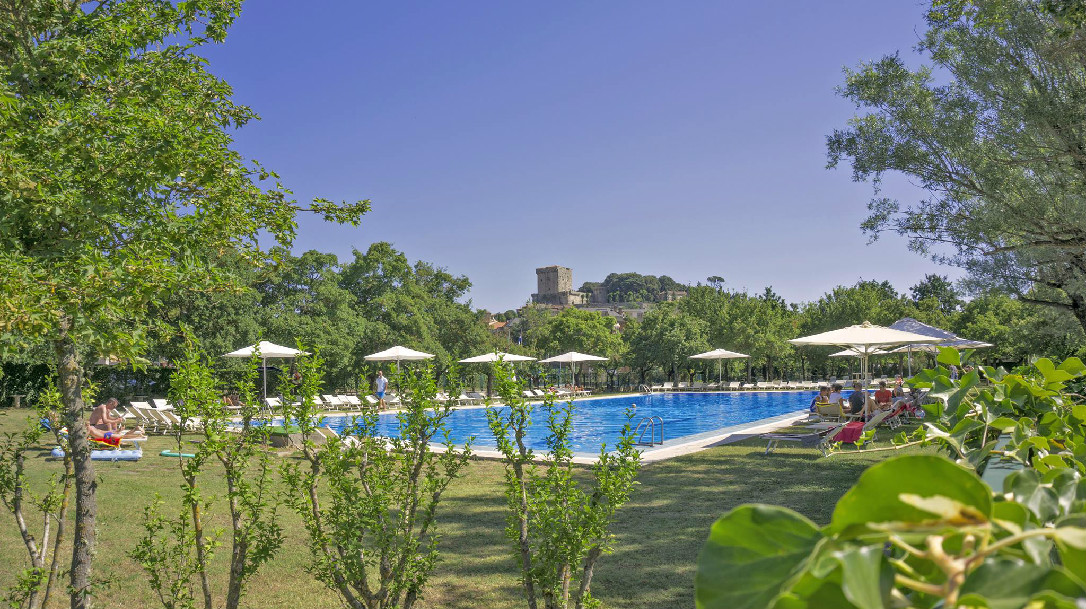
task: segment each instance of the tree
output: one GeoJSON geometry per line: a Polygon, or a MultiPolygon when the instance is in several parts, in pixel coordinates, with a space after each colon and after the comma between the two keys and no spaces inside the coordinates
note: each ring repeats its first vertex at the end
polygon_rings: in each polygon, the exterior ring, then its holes
{"type": "Polygon", "coordinates": [[[63,473],[52,477],[43,492],[35,488],[25,471],[26,456],[38,447],[47,430],[41,425],[41,421],[49,421],[51,430],[49,434],[58,446],[65,447],[67,442],[56,413],[60,404],[60,396],[54,387],[46,387],[35,400],[36,408],[21,432],[8,432],[0,435],[0,503],[13,515],[31,565],[16,576],[16,583],[8,592],[7,599],[11,607],[34,609],[46,607],[60,572],[62,544],[66,543],[65,535],[70,494],[74,473],[70,449],[63,452],[63,473]],[[40,529],[35,529],[34,522],[42,522],[40,529]]]}
{"type": "MultiPolygon", "coordinates": [[[[319,384],[321,364],[319,356],[303,358],[303,379],[295,404],[286,408],[286,418],[296,421],[303,440],[299,462],[283,464],[283,474],[289,491],[286,502],[302,519],[312,560],[305,569],[324,585],[339,594],[344,604],[352,609],[411,609],[422,597],[425,585],[438,559],[437,509],[445,491],[470,460],[470,443],[457,449],[449,438],[448,420],[453,406],[435,399],[437,389],[431,368],[403,373],[396,381],[410,397],[399,414],[393,438],[381,435],[375,410],[358,416],[339,437],[328,438],[319,447],[313,440],[321,423],[320,412],[312,398],[319,384]],[[431,444],[443,443],[443,450],[435,451],[431,444]]],[[[460,387],[454,385],[448,389],[458,395],[460,387]]]]}
{"type": "Polygon", "coordinates": [[[219,380],[207,364],[203,353],[191,341],[172,378],[170,397],[182,424],[174,430],[175,462],[183,481],[180,516],[163,516],[161,500],[157,499],[145,510],[144,533],[128,553],[148,574],[152,588],[166,609],[189,608],[197,606],[193,580],[199,579],[203,609],[211,609],[216,605],[213,594],[215,576],[211,573],[211,561],[221,533],[207,526],[215,499],[202,492],[208,462],[217,461],[222,467],[230,524],[230,548],[227,584],[222,606],[226,609],[238,609],[251,577],[276,554],[282,543],[282,528],[276,516],[278,498],[272,488],[272,456],[266,447],[271,427],[257,418],[260,410],[256,384],[261,358],[257,352],[249,361],[239,393],[241,408],[237,414],[224,409],[218,388],[219,380]],[[183,437],[184,428],[198,422],[202,439],[193,448],[183,437]],[[189,457],[181,454],[193,450],[189,457]]]}
{"type": "Polygon", "coordinates": [[[710,349],[707,339],[708,327],[705,322],[683,313],[676,307],[669,304],[660,305],[645,315],[638,327],[626,336],[628,343],[628,352],[626,358],[630,366],[643,372],[653,368],[663,369],[670,379],[677,370],[689,369],[693,363],[690,356],[710,349]]]}
{"type": "MultiPolygon", "coordinates": [[[[353,386],[357,378],[359,359],[355,358],[355,347],[375,331],[374,322],[364,317],[355,304],[352,294],[341,286],[342,268],[336,255],[310,250],[298,257],[282,254],[275,264],[269,266],[262,280],[254,285],[261,297],[258,309],[260,334],[265,338],[283,344],[292,344],[299,341],[309,344],[321,345],[322,352],[329,363],[325,373],[326,391],[353,386]]],[[[258,336],[252,336],[238,345],[252,344],[258,336]]]]}
{"type": "Polygon", "coordinates": [[[660,282],[656,277],[649,275],[643,275],[631,272],[632,273],[611,273],[605,279],[602,285],[606,288],[609,300],[616,302],[645,301],[652,301],[660,290],[660,282]]]}
{"type": "MultiPolygon", "coordinates": [[[[74,463],[75,514],[69,587],[72,607],[90,606],[96,519],[95,478],[84,424],[83,361],[100,353],[134,358],[146,344],[149,305],[176,291],[233,289],[234,283],[216,264],[229,251],[255,261],[262,258],[257,237],[264,234],[288,244],[295,232],[294,217],[300,208],[273,174],[233,152],[230,132],[257,117],[249,108],[232,103],[230,86],[211,74],[197,52],[203,45],[221,42],[240,9],[240,0],[173,3],[148,0],[57,1],[28,3],[5,0],[0,3],[0,184],[5,209],[0,218],[0,335],[9,346],[46,341],[52,348],[74,463]]],[[[369,203],[341,206],[320,199],[308,207],[332,220],[356,222],[369,203]]]]}
{"type": "Polygon", "coordinates": [[[529,609],[581,609],[601,606],[590,594],[595,565],[601,556],[610,552],[614,536],[610,531],[617,511],[630,497],[640,465],[640,453],[635,447],[631,423],[633,409],[626,411],[627,421],[612,452],[603,445],[592,471],[593,485],[586,490],[577,479],[573,465],[572,434],[573,402],[555,406],[553,393],[548,394],[539,410],[547,416],[547,452],[538,466],[534,452],[524,441],[532,422],[532,407],[523,396],[524,384],[514,380],[511,366],[499,361],[493,369],[504,408],[487,409],[487,421],[505,465],[505,493],[508,510],[506,536],[511,541],[521,574],[521,582],[529,609]]]}
{"type": "Polygon", "coordinates": [[[540,351],[547,354],[556,354],[568,351],[576,351],[608,357],[615,357],[620,354],[623,346],[621,338],[615,331],[616,319],[596,312],[568,307],[555,316],[550,318],[541,326],[536,329],[533,342],[540,351]]]}
{"type": "Polygon", "coordinates": [[[494,339],[468,303],[460,302],[472,285],[466,276],[454,276],[445,269],[423,261],[411,264],[406,255],[385,242],[373,243],[365,253],[354,251],[354,260],[343,266],[339,281],[342,288],[353,296],[353,305],[358,314],[374,326],[355,342],[353,360],[356,370],[365,354],[388,347],[392,343],[404,344],[436,355],[434,363],[439,375],[455,360],[485,351],[494,339]]]}
{"type": "Polygon", "coordinates": [[[1086,328],[1086,203],[1083,196],[1086,179],[1086,69],[1086,32],[1080,19],[1066,19],[1036,3],[1023,0],[977,0],[973,2],[938,2],[928,14],[928,28],[918,48],[946,78],[936,79],[930,66],[911,71],[897,54],[848,72],[841,94],[869,112],[850,121],[848,128],[835,131],[828,139],[829,167],[850,161],[854,180],[874,182],[875,192],[864,227],[873,237],[890,230],[907,237],[913,250],[968,271],[971,290],[1002,289],[1018,295],[1021,299],[1067,310],[1086,328]],[[917,181],[926,192],[925,199],[906,206],[879,194],[882,175],[897,171],[917,181]]]}
{"type": "Polygon", "coordinates": [[[957,311],[963,303],[953,285],[945,276],[933,274],[926,274],[923,280],[910,288],[910,294],[915,304],[930,298],[938,302],[939,307],[944,314],[949,315],[957,311]]]}

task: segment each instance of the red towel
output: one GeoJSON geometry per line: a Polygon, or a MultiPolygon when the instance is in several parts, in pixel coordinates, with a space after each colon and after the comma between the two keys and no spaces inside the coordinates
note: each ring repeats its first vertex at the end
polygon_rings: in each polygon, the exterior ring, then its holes
{"type": "Polygon", "coordinates": [[[119,447],[121,439],[120,437],[107,437],[102,439],[92,438],[91,441],[107,445],[113,447],[119,447]]]}
{"type": "Polygon", "coordinates": [[[846,424],[844,428],[839,433],[834,436],[833,441],[845,443],[854,443],[861,437],[865,423],[861,421],[855,421],[846,424]]]}

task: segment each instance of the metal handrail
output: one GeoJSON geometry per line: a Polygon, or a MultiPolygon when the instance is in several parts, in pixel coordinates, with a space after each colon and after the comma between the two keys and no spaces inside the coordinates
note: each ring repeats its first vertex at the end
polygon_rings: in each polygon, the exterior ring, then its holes
{"type": "Polygon", "coordinates": [[[664,431],[662,418],[658,416],[649,416],[642,419],[633,432],[637,436],[636,445],[654,446],[658,444],[662,445],[664,440],[664,431]],[[657,426],[657,421],[659,424],[659,441],[656,440],[657,436],[656,432],[657,426]],[[646,433],[650,436],[649,441],[645,442],[643,438],[646,433]]]}

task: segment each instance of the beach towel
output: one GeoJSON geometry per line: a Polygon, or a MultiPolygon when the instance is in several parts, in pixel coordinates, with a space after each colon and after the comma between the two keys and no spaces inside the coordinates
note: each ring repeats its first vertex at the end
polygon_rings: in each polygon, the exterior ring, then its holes
{"type": "Polygon", "coordinates": [[[839,433],[834,436],[833,440],[834,442],[853,443],[860,439],[864,428],[864,422],[860,421],[855,421],[847,424],[845,426],[839,433]]]}

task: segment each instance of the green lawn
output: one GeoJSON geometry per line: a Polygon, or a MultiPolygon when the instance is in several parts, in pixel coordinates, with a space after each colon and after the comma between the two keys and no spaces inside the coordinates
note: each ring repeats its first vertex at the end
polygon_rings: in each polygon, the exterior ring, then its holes
{"type": "MultiPolygon", "coordinates": [[[[747,501],[785,505],[822,524],[827,521],[837,500],[869,464],[899,453],[893,451],[822,458],[812,449],[786,448],[767,456],[763,454],[764,441],[748,440],[643,467],[632,501],[619,513],[615,553],[601,558],[593,585],[593,593],[611,608],[692,607],[695,558],[712,522],[725,511],[747,501]]],[[[433,576],[422,606],[457,608],[523,608],[514,559],[503,536],[504,518],[501,463],[475,460],[468,469],[466,476],[454,483],[440,509],[442,561],[433,576]]],[[[117,463],[97,462],[100,514],[96,576],[107,581],[99,592],[102,607],[158,607],[139,566],[124,554],[139,534],[142,510],[158,494],[176,506],[180,479],[173,460],[157,456],[171,441],[157,436],[146,444],[144,457],[140,462],[117,463]]],[[[337,597],[317,584],[303,569],[308,557],[297,517],[283,510],[287,541],[281,553],[257,575],[251,586],[247,606],[300,609],[339,606],[337,597]]],[[[11,517],[0,513],[0,550],[6,566],[0,573],[0,586],[6,587],[26,555],[11,517]]],[[[46,460],[47,448],[29,460],[31,471],[42,480],[60,464],[46,460]]],[[[27,411],[0,411],[0,433],[20,427],[27,411]]],[[[212,469],[206,487],[215,493],[221,489],[212,469]]],[[[880,431],[881,446],[888,446],[890,431],[880,431]]],[[[225,526],[220,507],[218,524],[225,526]]]]}

